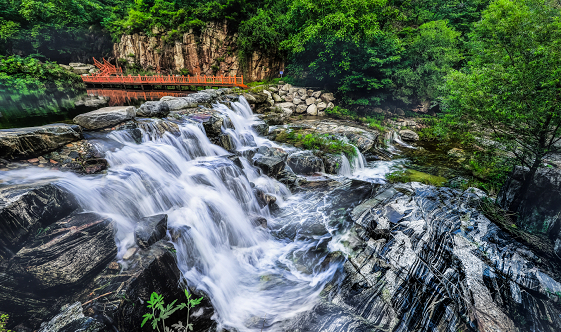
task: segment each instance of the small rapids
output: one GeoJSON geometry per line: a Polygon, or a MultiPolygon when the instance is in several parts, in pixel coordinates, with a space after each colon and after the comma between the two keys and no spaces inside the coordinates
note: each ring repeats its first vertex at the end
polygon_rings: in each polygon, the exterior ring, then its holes
{"type": "MultiPolygon", "coordinates": [[[[280,182],[260,174],[245,158],[241,158],[243,169],[234,164],[226,150],[211,143],[205,134],[203,126],[195,121],[185,120],[176,122],[176,130],[159,133],[150,124],[141,126],[142,137],[139,145],[128,131],[115,131],[97,140],[107,149],[106,158],[110,166],[106,175],[78,176],[70,172],[48,171],[31,168],[6,172],[0,176],[0,181],[5,184],[18,184],[42,181],[54,181],[74,194],[85,211],[92,211],[112,218],[117,226],[116,240],[121,258],[134,243],[134,228],[136,221],[143,217],[163,213],[168,215],[169,237],[176,249],[179,269],[189,284],[208,295],[216,311],[214,318],[220,327],[241,331],[280,330],[277,324],[313,307],[325,285],[332,280],[342,268],[344,259],[332,259],[330,253],[340,248],[342,223],[333,221],[345,219],[325,197],[325,193],[305,192],[293,194],[280,182]],[[267,206],[261,208],[255,196],[253,186],[277,197],[279,211],[272,213],[267,206]],[[255,226],[252,221],[257,218],[266,218],[269,229],[255,226]],[[325,231],[314,232],[315,227],[325,231]]],[[[275,146],[273,142],[257,135],[250,126],[255,119],[247,102],[242,96],[240,102],[232,103],[231,109],[219,103],[213,107],[228,116],[232,125],[224,124],[222,133],[230,135],[237,151],[264,145],[275,146]]],[[[343,156],[342,176],[381,181],[390,168],[387,164],[376,170],[365,166],[364,158],[360,153],[351,163],[343,156]]]]}

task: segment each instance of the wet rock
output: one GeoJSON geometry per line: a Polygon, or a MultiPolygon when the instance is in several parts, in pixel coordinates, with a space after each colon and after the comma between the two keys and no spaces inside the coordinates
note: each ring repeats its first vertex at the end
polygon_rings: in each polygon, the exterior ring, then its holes
{"type": "Polygon", "coordinates": [[[146,249],[158,241],[162,239],[166,236],[167,228],[167,214],[161,214],[142,218],[138,223],[135,228],[134,232],[135,240],[136,244],[142,249],[146,249]]]}
{"type": "Polygon", "coordinates": [[[267,219],[260,216],[256,216],[258,217],[252,217],[251,219],[251,223],[256,227],[268,228],[267,227],[267,219]]]}
{"type": "Polygon", "coordinates": [[[455,158],[465,158],[465,153],[462,149],[456,148],[451,148],[447,153],[448,156],[455,158]]]}
{"type": "Polygon", "coordinates": [[[188,97],[192,99],[198,104],[202,104],[209,103],[211,102],[213,98],[210,94],[202,92],[198,92],[198,93],[189,94],[189,96],[188,97]]]}
{"type": "Polygon", "coordinates": [[[75,304],[65,306],[61,309],[61,313],[58,314],[48,322],[42,324],[38,332],[96,332],[105,331],[106,326],[93,318],[84,316],[82,306],[80,302],[73,303],[75,304]]]}
{"type": "Polygon", "coordinates": [[[311,174],[325,171],[324,170],[324,165],[322,159],[314,155],[309,151],[305,151],[292,154],[288,157],[287,162],[288,166],[290,166],[295,173],[300,174],[311,174]]]}
{"type": "Polygon", "coordinates": [[[170,110],[169,106],[166,102],[156,101],[147,101],[139,107],[139,108],[136,112],[136,117],[156,117],[161,118],[165,117],[169,114],[170,110]]]}
{"type": "Polygon", "coordinates": [[[22,324],[35,329],[40,322],[52,317],[59,308],[53,307],[53,303],[66,303],[76,301],[75,296],[91,282],[93,278],[111,262],[115,257],[117,250],[114,240],[114,230],[110,219],[104,218],[92,213],[85,213],[65,218],[36,233],[32,241],[23,248],[9,261],[0,262],[0,311],[10,314],[10,319],[14,325],[22,324]]]}
{"type": "Polygon", "coordinates": [[[269,127],[264,121],[260,120],[258,121],[256,121],[251,124],[252,129],[259,135],[261,136],[265,136],[268,135],[269,129],[269,127]]]}
{"type": "Polygon", "coordinates": [[[11,260],[13,270],[21,274],[22,279],[33,280],[32,288],[39,290],[63,287],[73,287],[82,284],[90,279],[97,272],[104,267],[115,257],[117,250],[113,237],[114,233],[113,225],[110,219],[102,217],[94,213],[84,213],[62,219],[53,224],[33,239],[32,243],[21,249],[11,260]]]}
{"type": "Polygon", "coordinates": [[[203,126],[208,137],[213,138],[211,137],[216,137],[222,134],[222,127],[224,122],[224,118],[223,117],[216,114],[212,114],[208,119],[208,120],[203,122],[203,126]]]}
{"type": "Polygon", "coordinates": [[[6,259],[11,257],[20,249],[24,246],[29,237],[44,229],[59,219],[68,215],[78,208],[78,204],[74,197],[65,190],[52,184],[46,184],[33,187],[5,187],[0,190],[0,259],[6,259]]]}
{"type": "MultiPolygon", "coordinates": [[[[561,241],[561,170],[554,168],[540,168],[536,173],[525,197],[517,211],[512,211],[518,213],[517,224],[520,226],[532,231],[539,231],[546,232],[552,240],[557,242],[557,247],[561,241]]],[[[513,171],[501,189],[497,197],[497,201],[503,208],[508,209],[522,185],[524,175],[528,172],[527,168],[519,167],[515,167],[513,171]]]]}
{"type": "Polygon", "coordinates": [[[411,130],[400,130],[399,133],[401,137],[404,141],[418,141],[419,139],[419,138],[418,134],[411,130]]]}
{"type": "Polygon", "coordinates": [[[258,153],[263,155],[267,157],[278,157],[286,161],[288,154],[286,151],[280,148],[266,146],[262,146],[258,148],[258,153]]]}
{"type": "Polygon", "coordinates": [[[331,174],[338,174],[339,171],[342,165],[342,160],[343,162],[341,155],[328,154],[324,154],[322,157],[323,165],[324,163],[325,172],[331,174]]]}
{"type": "Polygon", "coordinates": [[[218,136],[218,140],[217,144],[228,151],[232,151],[231,152],[235,151],[236,147],[235,142],[231,136],[227,134],[221,134],[218,136]]]}
{"type": "Polygon", "coordinates": [[[177,97],[165,96],[160,99],[160,102],[165,103],[168,107],[169,111],[177,111],[189,108],[193,108],[198,106],[198,104],[196,100],[190,97],[177,97]]]}
{"type": "Polygon", "coordinates": [[[254,165],[260,168],[266,176],[274,177],[278,176],[280,171],[284,168],[285,162],[282,158],[278,157],[271,157],[259,156],[254,161],[254,165]]]}
{"type": "Polygon", "coordinates": [[[75,123],[88,130],[92,130],[110,127],[134,118],[136,114],[135,107],[133,106],[118,106],[116,107],[107,107],[103,108],[76,116],[73,120],[75,123]]]}
{"type": "Polygon", "coordinates": [[[180,131],[179,126],[177,123],[164,119],[140,119],[137,123],[138,128],[142,129],[142,131],[152,139],[162,138],[167,132],[175,136],[180,136],[180,131]]]}
{"type": "Polygon", "coordinates": [[[54,124],[45,126],[11,129],[6,129],[0,130],[0,158],[10,159],[15,158],[31,158],[56,149],[68,143],[81,139],[81,130],[78,126],[62,124],[54,124]]]}
{"type": "Polygon", "coordinates": [[[277,198],[273,195],[266,193],[262,190],[258,188],[254,188],[254,193],[261,208],[265,207],[266,206],[271,206],[276,203],[277,198]]]}
{"type": "MultiPolygon", "coordinates": [[[[474,208],[481,197],[477,192],[452,190],[448,188],[437,188],[416,183],[382,186],[367,200],[352,210],[351,217],[355,224],[348,235],[348,248],[352,253],[344,265],[345,275],[343,282],[328,287],[325,297],[348,313],[374,323],[380,330],[394,330],[413,331],[426,330],[426,326],[438,326],[442,330],[466,329],[458,325],[476,326],[479,331],[525,331],[529,330],[554,331],[561,326],[558,307],[542,295],[553,289],[561,288],[561,284],[550,276],[555,275],[554,265],[539,265],[536,257],[526,253],[528,249],[505,234],[500,229],[474,208]],[[423,320],[410,320],[406,317],[423,317],[423,320]]],[[[341,331],[336,325],[332,325],[333,331],[341,331]]]]}

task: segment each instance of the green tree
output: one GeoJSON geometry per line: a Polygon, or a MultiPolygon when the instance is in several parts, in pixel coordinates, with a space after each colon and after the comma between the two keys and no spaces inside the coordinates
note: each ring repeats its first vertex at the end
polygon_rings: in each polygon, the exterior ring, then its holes
{"type": "Polygon", "coordinates": [[[461,34],[448,26],[447,21],[431,21],[420,26],[418,34],[414,35],[408,43],[405,59],[402,64],[401,68],[396,71],[395,75],[395,79],[397,86],[395,90],[395,97],[407,103],[413,102],[412,98],[418,98],[421,102],[435,100],[439,95],[438,89],[444,82],[444,76],[462,59],[458,45],[458,38],[461,34]]]}
{"type": "Polygon", "coordinates": [[[447,78],[447,96],[444,103],[448,106],[449,117],[457,123],[465,124],[467,129],[488,133],[495,140],[514,155],[517,163],[528,168],[524,181],[509,209],[513,211],[517,210],[529,187],[538,168],[542,166],[544,158],[561,151],[559,144],[561,140],[561,17],[559,6],[552,6],[542,0],[496,0],[484,11],[482,20],[477,24],[471,36],[472,58],[465,70],[452,72],[447,78]]]}

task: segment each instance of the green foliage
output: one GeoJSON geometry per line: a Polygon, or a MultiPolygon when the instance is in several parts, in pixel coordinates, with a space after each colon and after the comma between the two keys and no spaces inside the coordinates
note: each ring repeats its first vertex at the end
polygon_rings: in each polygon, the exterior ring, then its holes
{"type": "Polygon", "coordinates": [[[439,88],[444,82],[443,78],[450,70],[454,66],[461,60],[461,55],[458,46],[458,38],[461,34],[448,26],[447,21],[431,21],[420,26],[418,34],[413,36],[409,42],[401,68],[396,70],[395,75],[395,98],[401,100],[406,103],[412,103],[411,97],[417,98],[421,101],[426,101],[435,100],[439,95],[439,88]]]}
{"type": "Polygon", "coordinates": [[[333,136],[327,134],[307,133],[299,133],[292,129],[291,131],[279,134],[276,138],[277,141],[284,142],[309,150],[318,150],[327,153],[331,153],[335,154],[344,153],[347,157],[351,159],[357,156],[357,153],[355,147],[333,136]]]}
{"type": "Polygon", "coordinates": [[[27,95],[44,92],[49,88],[53,88],[61,91],[70,88],[82,88],[83,84],[79,76],[68,71],[53,62],[42,63],[38,60],[32,57],[24,58],[17,56],[0,56],[0,91],[5,90],[17,91],[20,95],[27,95]]]}
{"type": "Polygon", "coordinates": [[[155,292],[152,293],[150,299],[146,302],[148,303],[147,308],[151,309],[152,313],[147,313],[143,315],[144,319],[141,324],[142,328],[147,322],[151,321],[152,328],[160,332],[159,324],[161,321],[162,328],[164,332],[173,331],[172,329],[165,325],[165,319],[168,319],[174,312],[187,308],[187,317],[185,326],[180,320],[178,323],[172,325],[172,328],[179,332],[193,331],[193,324],[189,323],[190,310],[201,302],[203,298],[193,299],[191,294],[185,289],[185,295],[188,303],[182,303],[175,306],[176,300],[166,306],[164,302],[163,295],[160,295],[155,292]]]}
{"type": "Polygon", "coordinates": [[[11,330],[7,330],[6,327],[9,317],[7,314],[0,314],[0,332],[12,332],[11,330]]]}
{"type": "Polygon", "coordinates": [[[438,186],[442,186],[446,183],[446,179],[443,177],[437,176],[422,172],[410,169],[402,170],[395,171],[386,175],[386,179],[391,183],[401,182],[405,183],[410,182],[418,182],[429,185],[438,186]]]}
{"type": "Polygon", "coordinates": [[[561,150],[557,144],[561,139],[561,105],[558,100],[561,93],[561,18],[560,9],[537,0],[512,1],[508,0],[496,0],[484,11],[482,20],[478,22],[470,36],[471,60],[463,70],[451,72],[447,77],[447,94],[445,100],[447,111],[446,121],[454,124],[457,131],[470,132],[488,132],[490,138],[499,143],[503,149],[513,154],[518,164],[529,167],[530,172],[520,191],[525,192],[525,186],[529,184],[537,168],[541,166],[543,158],[561,150]]]}

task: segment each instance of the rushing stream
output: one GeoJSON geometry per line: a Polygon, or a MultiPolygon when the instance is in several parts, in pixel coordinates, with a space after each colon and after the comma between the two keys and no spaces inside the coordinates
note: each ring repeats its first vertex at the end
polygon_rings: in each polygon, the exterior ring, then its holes
{"type": "MultiPolygon", "coordinates": [[[[262,175],[242,157],[243,170],[226,157],[229,153],[209,141],[201,124],[193,121],[179,122],[179,133],[160,133],[149,123],[143,126],[141,145],[137,143],[128,131],[116,131],[96,137],[92,141],[105,151],[110,167],[106,175],[80,177],[69,172],[48,171],[31,168],[3,173],[0,179],[4,184],[27,183],[54,179],[77,197],[85,211],[92,211],[112,218],[117,224],[116,240],[121,258],[134,243],[133,233],[135,222],[141,217],[164,213],[168,215],[169,234],[176,249],[179,267],[188,284],[208,294],[217,313],[215,318],[221,327],[232,328],[242,331],[276,330],[278,323],[312,308],[325,285],[333,279],[342,268],[343,260],[330,258],[330,252],[343,249],[340,242],[348,225],[344,215],[323,192],[303,192],[292,195],[282,183],[262,175]],[[276,196],[279,209],[273,213],[268,206],[260,208],[252,187],[276,196]],[[253,220],[260,217],[266,219],[269,229],[255,226],[253,220]],[[323,228],[323,232],[308,231],[315,228],[323,228]]],[[[213,107],[228,116],[236,129],[223,128],[223,132],[231,136],[238,151],[261,145],[272,146],[276,144],[258,135],[250,128],[254,117],[247,102],[241,97],[239,102],[233,103],[232,109],[220,104],[213,107]]],[[[357,178],[380,182],[390,170],[391,162],[380,162],[380,168],[366,168],[361,152],[351,163],[346,159],[337,181],[344,181],[354,173],[357,178]]]]}

